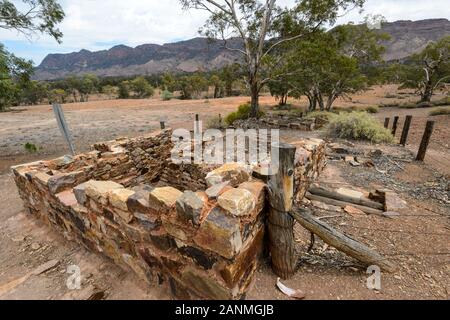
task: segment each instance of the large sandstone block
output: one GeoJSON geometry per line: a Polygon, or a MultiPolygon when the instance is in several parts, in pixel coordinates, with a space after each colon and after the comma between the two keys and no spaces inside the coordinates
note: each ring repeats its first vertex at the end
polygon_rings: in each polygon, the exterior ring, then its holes
{"type": "Polygon", "coordinates": [[[71,190],[67,190],[60,193],[56,194],[56,196],[60,202],[63,206],[68,207],[74,206],[78,203],[76,198],[74,194],[71,190]]]}
{"type": "Polygon", "coordinates": [[[85,191],[87,196],[92,199],[101,203],[101,204],[106,205],[108,201],[109,192],[110,194],[113,190],[125,188],[121,185],[111,181],[101,181],[89,180],[85,185],[85,191]]]}
{"type": "Polygon", "coordinates": [[[71,188],[82,182],[83,182],[85,175],[83,171],[75,171],[77,172],[63,173],[52,176],[47,180],[47,184],[51,193],[55,194],[60,192],[66,189],[71,188]]]}
{"type": "Polygon", "coordinates": [[[208,186],[213,186],[224,182],[229,181],[232,187],[237,187],[239,184],[249,180],[251,176],[248,169],[244,166],[236,163],[227,163],[221,167],[214,170],[207,174],[206,179],[208,186]]]}
{"type": "Polygon", "coordinates": [[[86,193],[85,191],[86,183],[83,183],[79,185],[74,187],[73,190],[75,196],[77,200],[80,205],[85,206],[87,201],[86,193]]]}
{"type": "Polygon", "coordinates": [[[232,189],[219,196],[218,203],[221,207],[229,212],[235,216],[242,216],[251,214],[255,208],[256,202],[255,198],[251,192],[245,189],[239,189],[232,189]]]}
{"type": "Polygon", "coordinates": [[[244,274],[252,274],[249,270],[255,268],[258,261],[259,255],[263,252],[264,227],[261,227],[256,233],[253,237],[249,239],[244,247],[236,258],[225,266],[221,271],[222,276],[229,288],[233,288],[241,281],[244,274]]]}
{"type": "Polygon", "coordinates": [[[242,240],[240,232],[240,220],[231,216],[220,207],[215,207],[209,214],[205,221],[203,222],[194,238],[194,242],[202,248],[209,250],[229,259],[233,258],[242,246],[242,240]]]}
{"type": "Polygon", "coordinates": [[[258,214],[263,210],[266,203],[266,192],[267,188],[266,184],[261,181],[252,181],[250,182],[246,182],[242,183],[239,187],[239,189],[244,189],[249,191],[253,195],[256,204],[254,214],[258,214]]]}
{"type": "Polygon", "coordinates": [[[48,184],[48,182],[52,176],[49,175],[43,172],[38,172],[38,173],[34,175],[34,179],[41,184],[47,186],[48,184]]]}
{"type": "Polygon", "coordinates": [[[225,182],[220,183],[212,186],[206,190],[206,194],[210,200],[216,200],[220,195],[229,190],[232,188],[229,181],[225,181],[225,182]]]}
{"type": "Polygon", "coordinates": [[[167,212],[174,208],[176,201],[182,196],[182,192],[172,187],[164,187],[160,188],[156,188],[149,193],[149,207],[159,212],[167,212]]]}
{"type": "Polygon", "coordinates": [[[183,270],[181,279],[185,287],[189,288],[204,298],[215,300],[227,300],[232,298],[230,291],[217,282],[207,274],[189,266],[183,270]]]}
{"type": "Polygon", "coordinates": [[[112,190],[109,194],[109,198],[110,204],[114,207],[124,211],[128,210],[127,202],[129,198],[135,194],[135,192],[131,190],[127,189],[114,189],[116,190],[112,190]]]}
{"type": "Polygon", "coordinates": [[[178,216],[181,220],[186,221],[192,221],[195,225],[199,224],[202,212],[205,205],[205,199],[198,194],[191,191],[186,191],[176,202],[176,208],[178,216]]]}

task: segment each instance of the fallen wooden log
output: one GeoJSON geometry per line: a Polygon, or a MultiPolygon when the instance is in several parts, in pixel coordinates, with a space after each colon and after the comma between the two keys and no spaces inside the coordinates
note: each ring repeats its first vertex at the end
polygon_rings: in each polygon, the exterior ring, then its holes
{"type": "Polygon", "coordinates": [[[393,272],[396,270],[396,266],[389,260],[370,248],[363,244],[334,229],[327,224],[315,218],[306,209],[295,208],[290,212],[291,216],[295,219],[305,228],[321,238],[324,242],[333,247],[362,262],[368,266],[375,265],[379,266],[384,271],[389,272],[393,272]]]}
{"type": "Polygon", "coordinates": [[[384,210],[384,205],[381,203],[373,201],[366,199],[362,199],[354,197],[343,195],[336,192],[332,191],[319,187],[320,188],[314,188],[314,187],[309,189],[309,192],[312,194],[336,200],[347,202],[364,206],[380,210],[384,210]]]}
{"type": "Polygon", "coordinates": [[[313,200],[323,202],[323,203],[341,207],[344,208],[348,206],[352,206],[366,213],[367,214],[372,214],[382,216],[384,216],[383,211],[365,206],[360,205],[338,200],[332,199],[325,197],[320,196],[311,194],[312,193],[308,192],[306,194],[306,198],[310,200],[313,200]]]}

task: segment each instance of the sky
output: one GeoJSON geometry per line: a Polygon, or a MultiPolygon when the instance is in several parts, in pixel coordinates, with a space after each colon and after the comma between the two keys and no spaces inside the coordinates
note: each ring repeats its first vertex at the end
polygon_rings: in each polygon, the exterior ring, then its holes
{"type": "MultiPolygon", "coordinates": [[[[138,45],[149,43],[161,44],[190,39],[198,36],[198,31],[208,16],[207,12],[194,10],[183,11],[178,0],[59,0],[66,14],[64,21],[60,24],[60,28],[64,35],[62,45],[46,35],[35,35],[30,39],[14,31],[0,30],[0,42],[4,44],[8,50],[18,56],[33,60],[37,66],[48,53],[67,53],[86,49],[92,51],[108,49],[119,44],[123,44],[134,47],[138,45]]],[[[445,18],[450,19],[450,0],[366,0],[364,11],[354,10],[347,13],[338,20],[338,24],[350,22],[361,22],[366,15],[370,14],[374,15],[381,14],[389,21],[404,20],[416,20],[434,18],[445,18]]],[[[294,4],[295,0],[278,0],[277,3],[284,5],[294,4]]],[[[21,0],[10,0],[18,4],[21,0]]]]}

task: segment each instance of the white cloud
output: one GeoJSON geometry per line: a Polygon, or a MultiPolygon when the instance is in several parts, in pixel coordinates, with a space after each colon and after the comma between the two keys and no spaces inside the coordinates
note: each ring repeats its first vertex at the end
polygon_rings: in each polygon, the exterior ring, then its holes
{"type": "MultiPolygon", "coordinates": [[[[208,16],[205,11],[183,11],[178,0],[128,0],[124,1],[116,0],[101,1],[97,0],[60,0],[67,15],[60,27],[64,34],[63,45],[58,45],[52,38],[45,36],[37,36],[30,40],[14,32],[0,31],[0,41],[24,41],[19,49],[9,44],[10,51],[17,50],[22,56],[35,58],[37,63],[48,53],[77,51],[81,49],[96,50],[106,49],[116,44],[125,44],[131,46],[135,46],[146,43],[154,43],[161,44],[198,36],[197,32],[208,16]],[[24,49],[27,45],[29,49],[24,49]]],[[[360,22],[365,14],[383,14],[389,21],[400,20],[415,20],[427,18],[450,18],[450,8],[448,0],[435,0],[431,1],[413,0],[367,0],[365,11],[362,15],[356,9],[338,20],[341,24],[349,21],[360,22]]],[[[296,0],[278,0],[282,4],[292,4],[296,0]]]]}

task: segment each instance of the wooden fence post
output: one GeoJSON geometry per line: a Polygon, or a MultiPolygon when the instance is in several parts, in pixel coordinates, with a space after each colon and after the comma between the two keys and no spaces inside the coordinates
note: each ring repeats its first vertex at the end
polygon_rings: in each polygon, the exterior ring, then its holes
{"type": "Polygon", "coordinates": [[[199,120],[199,114],[195,114],[195,131],[198,132],[200,131],[199,120]]]}
{"type": "Polygon", "coordinates": [[[385,118],[384,126],[387,130],[388,129],[390,120],[390,118],[385,118]]]}
{"type": "Polygon", "coordinates": [[[416,160],[419,161],[424,161],[426,154],[427,149],[432,135],[434,129],[435,121],[428,121],[426,125],[426,127],[421,143],[416,160]]]}
{"type": "Polygon", "coordinates": [[[411,124],[412,120],[412,116],[411,115],[407,115],[409,116],[406,116],[405,124],[404,125],[402,134],[400,142],[401,145],[406,146],[407,141],[411,124]]]}
{"type": "Polygon", "coordinates": [[[395,115],[394,120],[392,131],[392,135],[395,137],[398,125],[399,117],[400,116],[396,116],[395,115]]]}
{"type": "Polygon", "coordinates": [[[290,144],[278,143],[272,143],[272,155],[276,154],[274,150],[278,152],[279,159],[277,168],[272,167],[275,172],[271,172],[268,181],[270,208],[268,221],[269,247],[271,253],[272,267],[274,272],[281,278],[286,279],[294,275],[296,263],[294,235],[293,232],[294,220],[289,213],[293,207],[294,191],[294,167],[296,147],[290,144]]]}

